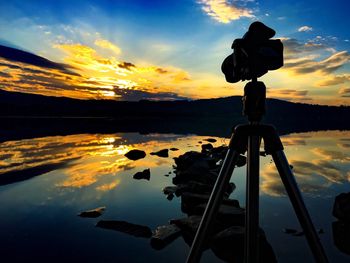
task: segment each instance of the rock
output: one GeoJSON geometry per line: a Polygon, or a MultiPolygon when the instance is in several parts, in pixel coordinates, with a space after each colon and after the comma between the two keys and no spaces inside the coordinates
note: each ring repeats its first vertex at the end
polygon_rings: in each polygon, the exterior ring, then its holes
{"type": "Polygon", "coordinates": [[[244,238],[245,232],[244,227],[238,226],[232,226],[216,234],[212,239],[210,243],[210,246],[216,256],[223,260],[227,262],[235,262],[244,263],[244,238]]]}
{"type": "Polygon", "coordinates": [[[100,207],[90,210],[84,211],[79,214],[78,215],[78,216],[88,218],[96,218],[102,215],[106,208],[107,207],[100,207]]]}
{"type": "Polygon", "coordinates": [[[180,170],[176,169],[176,175],[173,179],[173,182],[175,185],[183,183],[186,183],[190,181],[195,181],[200,182],[206,184],[214,184],[217,178],[217,173],[214,172],[209,169],[211,168],[208,161],[200,159],[202,160],[198,160],[191,165],[186,169],[180,170]]]}
{"type": "MultiPolygon", "coordinates": [[[[201,194],[210,194],[212,191],[214,185],[212,184],[206,184],[195,181],[189,181],[188,183],[182,184],[177,185],[177,188],[175,192],[176,195],[179,196],[184,192],[196,193],[201,194]]],[[[229,184],[225,192],[225,193],[227,196],[233,192],[235,188],[235,187],[234,183],[229,183],[229,184]]]]}
{"type": "Polygon", "coordinates": [[[175,225],[182,230],[186,232],[191,232],[189,233],[195,234],[198,228],[201,221],[202,216],[190,216],[185,218],[179,219],[174,219],[170,220],[170,224],[174,224],[175,225]]]}
{"type": "Polygon", "coordinates": [[[152,232],[150,228],[146,226],[139,225],[130,223],[125,221],[109,220],[100,220],[96,225],[96,227],[113,230],[120,232],[137,237],[149,238],[152,236],[152,232]]]}
{"type": "Polygon", "coordinates": [[[156,152],[152,152],[149,154],[154,155],[155,155],[159,157],[163,157],[164,158],[169,157],[168,150],[169,149],[163,149],[161,150],[156,152]]]}
{"type": "Polygon", "coordinates": [[[211,143],[215,143],[217,140],[213,138],[206,138],[208,139],[204,139],[204,141],[211,142],[211,143]]]}
{"type": "Polygon", "coordinates": [[[244,167],[242,166],[246,165],[247,160],[245,159],[247,158],[243,155],[239,155],[239,157],[236,164],[237,167],[244,167]]]}
{"type": "Polygon", "coordinates": [[[133,178],[138,180],[143,179],[150,180],[150,169],[145,169],[144,171],[135,173],[133,176],[133,178]]]}
{"type": "Polygon", "coordinates": [[[210,152],[211,155],[218,160],[223,159],[224,159],[228,149],[228,147],[224,145],[221,145],[221,146],[213,148],[210,152]]]}
{"type": "Polygon", "coordinates": [[[291,235],[295,236],[300,237],[298,236],[303,236],[304,234],[304,232],[303,231],[299,231],[291,235]]]}
{"type": "MultiPolygon", "coordinates": [[[[238,226],[232,226],[225,229],[215,235],[212,239],[210,243],[210,247],[213,251],[216,256],[223,260],[227,262],[244,262],[244,239],[245,231],[244,227],[238,226]]],[[[260,229],[259,236],[259,240],[260,248],[259,252],[260,258],[258,262],[263,263],[267,262],[272,263],[278,262],[273,250],[271,246],[266,239],[266,237],[262,229],[260,229]]]]}
{"type": "Polygon", "coordinates": [[[284,228],[283,231],[284,233],[289,234],[294,234],[298,232],[296,229],[284,228]]]}
{"type": "Polygon", "coordinates": [[[162,190],[165,195],[174,194],[176,191],[178,187],[176,186],[168,186],[164,188],[162,189],[164,190],[162,190]]]}
{"type": "Polygon", "coordinates": [[[171,225],[158,226],[154,232],[151,238],[150,243],[152,247],[153,248],[157,250],[163,249],[165,247],[181,235],[181,229],[175,225],[173,224],[169,224],[171,225]]]}
{"type": "Polygon", "coordinates": [[[350,223],[350,192],[348,193],[342,193],[337,196],[336,195],[335,201],[333,207],[333,216],[342,221],[344,221],[350,223]]]}
{"type": "MultiPolygon", "coordinates": [[[[210,195],[208,193],[207,195],[190,193],[188,192],[184,192],[181,196],[181,210],[185,213],[189,214],[190,215],[195,214],[195,210],[197,206],[201,204],[205,204],[206,205],[209,199],[210,195]]],[[[239,207],[239,203],[237,200],[229,199],[223,199],[222,204],[225,204],[230,206],[239,207]]]]}
{"type": "Polygon", "coordinates": [[[216,163],[215,159],[208,157],[206,154],[194,151],[189,151],[184,154],[174,158],[176,166],[177,171],[182,171],[187,169],[195,163],[195,162],[200,161],[204,161],[208,163],[209,167],[215,167],[216,163]]]}
{"type": "Polygon", "coordinates": [[[340,251],[346,254],[350,255],[350,224],[348,224],[342,221],[337,221],[332,223],[333,241],[335,245],[339,250],[340,251]]]}
{"type": "Polygon", "coordinates": [[[180,149],[176,148],[170,148],[170,151],[178,151],[180,149]]]}
{"type": "MultiPolygon", "coordinates": [[[[242,208],[230,205],[225,204],[221,204],[218,211],[217,216],[217,220],[223,224],[228,226],[231,225],[244,226],[245,222],[245,210],[242,208]]],[[[202,203],[194,208],[194,213],[198,215],[203,215],[204,211],[205,210],[207,205],[206,203],[202,203]]]]}
{"type": "Polygon", "coordinates": [[[207,152],[212,149],[214,148],[212,144],[208,143],[209,144],[202,144],[201,147],[202,151],[201,152],[203,153],[207,152]]]}
{"type": "Polygon", "coordinates": [[[133,160],[137,160],[145,157],[146,155],[146,153],[144,151],[135,149],[130,151],[123,156],[126,156],[128,159],[133,160]]]}

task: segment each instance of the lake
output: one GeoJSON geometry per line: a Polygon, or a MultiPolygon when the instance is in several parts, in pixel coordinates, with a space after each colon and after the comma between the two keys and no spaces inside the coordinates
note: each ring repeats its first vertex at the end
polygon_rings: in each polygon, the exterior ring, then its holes
{"type": "MultiPolygon", "coordinates": [[[[0,142],[0,177],[4,175],[15,177],[19,180],[8,180],[1,183],[0,190],[1,237],[0,258],[2,262],[179,262],[185,262],[190,247],[180,237],[161,250],[152,249],[149,238],[136,237],[120,232],[100,228],[95,226],[99,220],[118,220],[148,227],[152,230],[159,226],[168,224],[170,219],[187,217],[181,210],[181,198],[174,197],[171,201],[163,194],[162,188],[172,185],[174,158],[189,151],[201,151],[201,143],[208,143],[204,140],[211,137],[217,141],[212,143],[215,147],[228,143],[228,138],[189,135],[167,134],[113,133],[109,134],[81,134],[44,137],[0,142]],[[98,218],[84,218],[77,216],[80,212],[104,206],[105,212],[98,218]],[[135,161],[130,160],[123,155],[133,149],[146,151],[146,157],[135,161]],[[150,180],[135,180],[132,175],[149,168],[151,172],[150,180]],[[164,158],[149,154],[162,149],[175,148],[179,150],[169,152],[169,157],[164,158]]],[[[331,262],[350,262],[350,255],[340,251],[335,244],[338,237],[333,233],[332,223],[338,220],[332,216],[332,209],[335,197],[340,193],[349,192],[350,164],[350,131],[321,131],[317,132],[298,133],[282,136],[286,154],[290,162],[316,228],[323,232],[320,237],[331,262]]],[[[297,236],[284,233],[283,229],[287,228],[301,230],[293,210],[271,160],[271,156],[261,157],[260,204],[260,225],[273,249],[279,262],[313,262],[312,256],[304,236],[297,236]]],[[[238,200],[241,206],[245,207],[245,167],[236,168],[231,179],[237,187],[230,197],[238,200]]],[[[221,262],[210,249],[203,253],[202,262],[221,262]]],[[[346,249],[350,254],[350,246],[346,249]]]]}

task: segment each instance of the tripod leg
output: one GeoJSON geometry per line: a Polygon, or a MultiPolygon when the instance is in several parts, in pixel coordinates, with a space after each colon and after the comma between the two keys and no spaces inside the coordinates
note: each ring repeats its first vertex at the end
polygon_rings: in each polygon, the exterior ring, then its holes
{"type": "Polygon", "coordinates": [[[222,200],[225,188],[228,184],[234,169],[234,167],[237,162],[239,156],[239,152],[229,148],[217,179],[211,194],[206,208],[192,245],[189,255],[187,259],[187,263],[195,263],[199,262],[201,255],[204,243],[206,239],[209,230],[212,222],[214,220],[222,200]]]}
{"type": "Polygon", "coordinates": [[[245,263],[259,263],[259,239],[258,235],[259,231],[259,156],[260,140],[259,136],[254,135],[248,137],[247,167],[246,199],[246,206],[245,229],[245,263]]]}
{"type": "Polygon", "coordinates": [[[327,263],[328,260],[313,224],[307,210],[293,174],[286,157],[282,150],[276,150],[278,151],[272,152],[272,156],[288,195],[290,199],[299,221],[302,227],[312,252],[317,263],[327,263]]]}

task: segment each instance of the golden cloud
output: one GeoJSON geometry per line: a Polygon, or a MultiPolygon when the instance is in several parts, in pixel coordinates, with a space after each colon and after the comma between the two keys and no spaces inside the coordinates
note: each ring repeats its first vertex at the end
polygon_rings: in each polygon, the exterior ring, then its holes
{"type": "Polygon", "coordinates": [[[331,76],[327,79],[322,80],[318,82],[317,83],[318,86],[331,86],[345,83],[350,81],[350,74],[344,74],[340,75],[337,75],[331,76]]]}
{"type": "Polygon", "coordinates": [[[115,54],[119,55],[121,53],[121,49],[120,48],[109,41],[104,39],[98,39],[96,40],[95,40],[94,44],[97,46],[107,49],[112,50],[115,54]]]}
{"type": "Polygon", "coordinates": [[[238,20],[242,17],[254,17],[253,12],[253,11],[247,8],[239,7],[235,5],[235,4],[231,2],[231,3],[225,0],[201,0],[197,1],[202,5],[202,10],[210,16],[217,21],[221,23],[228,23],[234,20],[238,20]]]}

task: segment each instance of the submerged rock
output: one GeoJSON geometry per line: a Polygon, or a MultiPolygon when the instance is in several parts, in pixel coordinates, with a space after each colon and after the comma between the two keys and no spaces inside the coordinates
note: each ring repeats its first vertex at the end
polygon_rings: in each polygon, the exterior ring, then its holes
{"type": "MultiPolygon", "coordinates": [[[[181,196],[181,208],[183,212],[188,214],[191,215],[196,213],[197,206],[201,205],[202,204],[206,205],[209,199],[210,195],[208,194],[197,194],[188,192],[184,192],[181,196]]],[[[236,207],[240,207],[239,204],[238,200],[231,199],[227,199],[223,198],[222,204],[231,206],[236,207]]]]}
{"type": "Polygon", "coordinates": [[[342,221],[347,221],[345,222],[350,223],[350,192],[348,193],[342,193],[337,196],[336,195],[335,201],[333,207],[333,216],[342,221]]]}
{"type": "Polygon", "coordinates": [[[100,207],[90,210],[84,211],[79,214],[78,215],[78,216],[88,218],[96,218],[102,215],[106,208],[107,207],[100,207]]]}
{"type": "Polygon", "coordinates": [[[139,225],[130,223],[125,221],[109,220],[100,220],[96,225],[96,227],[105,228],[103,229],[108,229],[120,232],[137,237],[149,238],[152,236],[152,232],[150,228],[146,226],[139,225]]]}
{"type": "MultiPolygon", "coordinates": [[[[227,262],[231,262],[244,263],[244,241],[245,231],[244,227],[238,226],[232,226],[225,229],[215,235],[211,240],[210,247],[213,251],[216,256],[227,262]]],[[[271,246],[268,242],[264,233],[262,229],[260,229],[259,234],[259,263],[266,263],[264,262],[274,263],[278,261],[271,246]]]]}
{"type": "Polygon", "coordinates": [[[136,160],[144,158],[146,155],[146,153],[144,151],[135,149],[133,150],[132,150],[125,154],[124,156],[131,160],[136,160]]]}
{"type": "Polygon", "coordinates": [[[284,233],[289,234],[295,234],[299,231],[295,229],[285,228],[283,230],[284,233]]]}
{"type": "Polygon", "coordinates": [[[171,225],[158,226],[154,232],[154,233],[151,238],[150,243],[153,249],[159,250],[162,249],[173,241],[181,235],[181,229],[175,225],[173,224],[169,224],[171,225]]]}
{"type": "Polygon", "coordinates": [[[186,232],[190,232],[193,234],[195,234],[199,226],[202,217],[197,215],[193,215],[195,216],[190,216],[185,218],[179,219],[174,219],[170,220],[170,224],[174,224],[175,225],[182,230],[186,232]]]}
{"type": "Polygon", "coordinates": [[[336,247],[342,252],[346,254],[350,255],[350,224],[345,223],[341,221],[337,221],[332,223],[333,241],[336,247]]]}
{"type": "Polygon", "coordinates": [[[211,142],[211,143],[215,143],[217,140],[213,138],[206,138],[208,139],[204,139],[204,141],[211,142]]]}
{"type": "Polygon", "coordinates": [[[162,150],[155,152],[151,152],[150,155],[155,155],[159,157],[163,157],[164,158],[169,157],[168,150],[169,149],[162,149],[162,150]]]}
{"type": "Polygon", "coordinates": [[[150,169],[145,169],[144,171],[135,173],[133,176],[133,178],[138,180],[143,179],[150,180],[150,169]]]}
{"type": "MultiPolygon", "coordinates": [[[[245,222],[245,210],[242,208],[231,205],[225,204],[221,204],[218,211],[217,216],[217,220],[226,225],[229,225],[244,226],[245,222]]],[[[202,215],[207,205],[208,204],[204,203],[199,205],[194,208],[194,212],[195,214],[202,215]]]]}

